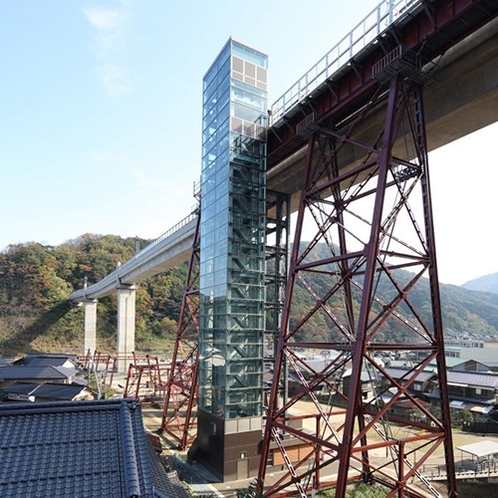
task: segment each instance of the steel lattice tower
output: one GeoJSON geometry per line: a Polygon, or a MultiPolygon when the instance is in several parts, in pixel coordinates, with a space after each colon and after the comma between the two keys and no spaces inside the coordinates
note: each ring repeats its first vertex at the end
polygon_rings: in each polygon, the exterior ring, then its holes
{"type": "Polygon", "coordinates": [[[197,221],[189,263],[174,349],[165,394],[161,429],[175,440],[181,450],[187,449],[195,437],[194,429],[196,425],[195,412],[197,406],[198,376],[198,369],[199,359],[198,354],[199,332],[199,293],[200,209],[197,209],[197,221]]]}
{"type": "Polygon", "coordinates": [[[348,484],[358,481],[386,486],[386,496],[441,496],[420,473],[423,464],[440,446],[444,449],[448,480],[448,496],[456,497],[454,466],[432,210],[422,96],[423,79],[417,59],[399,48],[378,63],[374,73],[382,82],[367,104],[353,113],[318,125],[312,112],[297,127],[297,134],[308,136],[307,155],[277,354],[260,466],[258,490],[266,496],[311,495],[312,490],[335,486],[337,497],[344,497],[348,484]],[[431,362],[436,362],[439,394],[432,407],[414,395],[414,388],[431,362]],[[299,383],[283,403],[278,395],[286,363],[299,383]],[[394,378],[386,366],[386,359],[395,356],[409,360],[407,372],[401,379],[394,378]],[[265,481],[267,464],[284,465],[285,475],[270,485],[265,481]],[[312,361],[301,353],[305,350],[320,350],[322,361],[312,361]],[[423,292],[430,292],[430,309],[421,306],[419,298],[423,292]],[[321,336],[311,341],[308,330],[321,330],[321,336]],[[307,400],[307,415],[297,412],[302,402],[307,400]]]}

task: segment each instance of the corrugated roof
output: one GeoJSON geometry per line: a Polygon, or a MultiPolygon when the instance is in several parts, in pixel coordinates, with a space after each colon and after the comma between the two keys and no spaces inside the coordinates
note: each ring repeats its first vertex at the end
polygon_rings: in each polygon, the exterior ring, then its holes
{"type": "Polygon", "coordinates": [[[64,384],[50,383],[49,382],[39,385],[38,389],[33,393],[36,398],[45,398],[65,400],[71,400],[82,393],[85,389],[85,386],[76,384],[64,384]]]}
{"type": "Polygon", "coordinates": [[[32,367],[35,366],[49,366],[62,367],[66,365],[74,367],[77,365],[71,359],[64,357],[36,357],[29,361],[28,365],[32,367]]]}
{"type": "Polygon", "coordinates": [[[25,356],[14,361],[14,365],[24,365],[31,364],[33,365],[32,361],[40,361],[42,362],[46,360],[46,365],[62,365],[65,361],[70,360],[76,365],[77,360],[77,356],[75,355],[56,353],[29,353],[25,355],[25,356]]]}
{"type": "Polygon", "coordinates": [[[132,400],[99,400],[97,401],[13,404],[0,406],[0,497],[7,498],[32,496],[69,497],[92,497],[103,496],[107,498],[128,496],[151,497],[162,495],[155,490],[151,465],[149,444],[146,438],[139,404],[132,400]]]}
{"type": "Polygon", "coordinates": [[[85,386],[78,384],[70,384],[52,383],[48,382],[43,384],[31,382],[16,382],[3,388],[3,391],[9,394],[34,395],[37,398],[46,398],[58,400],[71,400],[85,390],[85,386]]]}
{"type": "Polygon", "coordinates": [[[487,440],[458,447],[456,448],[462,451],[473,455],[477,457],[483,457],[494,454],[498,454],[498,443],[490,440],[487,440]]]}
{"type": "Polygon", "coordinates": [[[12,384],[1,389],[5,392],[9,394],[20,394],[29,395],[41,385],[37,383],[27,382],[16,382],[12,384]]]}

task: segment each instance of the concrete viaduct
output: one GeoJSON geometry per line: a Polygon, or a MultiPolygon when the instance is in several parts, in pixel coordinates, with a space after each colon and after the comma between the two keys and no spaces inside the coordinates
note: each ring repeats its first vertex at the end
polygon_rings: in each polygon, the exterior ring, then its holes
{"type": "MultiPolygon", "coordinates": [[[[426,125],[429,150],[433,150],[497,121],[498,99],[498,17],[458,43],[431,62],[434,66],[434,82],[426,88],[424,95],[426,125]]],[[[134,351],[135,337],[135,289],[139,282],[187,260],[191,251],[198,213],[194,212],[102,280],[72,293],[70,299],[73,304],[81,304],[85,307],[84,344],[85,352],[96,350],[96,312],[98,299],[118,291],[117,347],[118,356],[134,351]]],[[[294,211],[301,186],[305,155],[305,140],[302,148],[288,155],[278,150],[281,144],[278,137],[292,119],[300,114],[304,116],[308,112],[307,96],[296,102],[283,115],[276,111],[270,117],[267,183],[268,189],[290,194],[294,211]]],[[[373,118],[362,125],[357,138],[367,143],[379,126],[373,118]]],[[[347,163],[341,165],[342,169],[352,167],[357,159],[352,152],[347,163]]],[[[324,91],[326,81],[312,92],[324,91]]]]}

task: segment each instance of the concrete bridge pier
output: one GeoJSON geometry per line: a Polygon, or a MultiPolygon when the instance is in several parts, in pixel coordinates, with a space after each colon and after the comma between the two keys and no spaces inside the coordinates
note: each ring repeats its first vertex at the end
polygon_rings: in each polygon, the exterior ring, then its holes
{"type": "Polygon", "coordinates": [[[84,354],[88,354],[92,355],[96,350],[96,338],[97,316],[97,307],[98,299],[88,299],[83,302],[84,310],[84,354]]]}
{"type": "Polygon", "coordinates": [[[117,289],[117,357],[118,355],[117,368],[118,372],[124,373],[128,370],[129,358],[135,349],[135,331],[136,285],[129,285],[121,284],[117,289]]]}

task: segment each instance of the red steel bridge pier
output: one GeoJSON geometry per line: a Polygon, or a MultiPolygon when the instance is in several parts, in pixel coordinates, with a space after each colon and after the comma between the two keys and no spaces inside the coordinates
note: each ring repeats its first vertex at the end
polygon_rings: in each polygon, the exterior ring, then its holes
{"type": "Polygon", "coordinates": [[[176,442],[180,450],[185,450],[190,446],[195,438],[196,420],[196,413],[198,398],[199,334],[199,301],[200,209],[198,209],[196,226],[191,253],[188,265],[187,275],[171,365],[166,386],[160,432],[165,433],[176,442]]]}
{"type": "Polygon", "coordinates": [[[291,256],[286,296],[264,436],[257,490],[265,496],[309,496],[316,490],[335,486],[336,497],[344,497],[347,484],[361,481],[385,486],[387,496],[412,497],[441,496],[421,474],[424,463],[442,447],[448,479],[448,496],[457,498],[449,407],[426,139],[421,89],[426,81],[416,55],[398,47],[378,62],[372,71],[381,84],[366,104],[338,121],[316,122],[313,111],[296,126],[297,134],[307,138],[307,158],[300,197],[295,238],[291,256]],[[431,405],[412,394],[426,367],[437,363],[439,395],[431,405]],[[300,380],[284,402],[277,396],[286,363],[300,380]],[[381,112],[385,113],[374,139],[365,143],[357,128],[381,112]],[[409,369],[402,379],[395,379],[386,367],[387,359],[406,358],[409,369]],[[284,476],[267,484],[267,465],[283,462],[284,476]],[[324,332],[314,343],[306,339],[306,328],[318,324],[324,332]],[[430,309],[420,309],[416,295],[428,289],[431,297],[430,309]],[[319,351],[324,362],[312,362],[302,353],[303,349],[319,351]],[[350,167],[341,170],[345,154],[357,158],[350,167]],[[294,303],[299,293],[301,302],[298,317],[294,303]],[[306,415],[298,407],[305,401],[306,415]]]}

